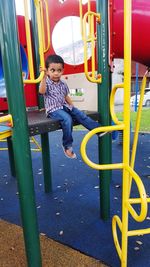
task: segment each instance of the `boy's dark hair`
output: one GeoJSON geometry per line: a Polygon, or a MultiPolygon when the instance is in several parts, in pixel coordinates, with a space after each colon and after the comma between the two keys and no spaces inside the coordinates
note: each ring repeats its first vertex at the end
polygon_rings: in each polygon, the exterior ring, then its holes
{"type": "Polygon", "coordinates": [[[64,61],[62,57],[58,55],[54,54],[55,55],[50,55],[46,58],[45,65],[46,69],[48,69],[49,65],[49,64],[54,63],[58,63],[62,64],[63,69],[64,67],[64,61]]]}

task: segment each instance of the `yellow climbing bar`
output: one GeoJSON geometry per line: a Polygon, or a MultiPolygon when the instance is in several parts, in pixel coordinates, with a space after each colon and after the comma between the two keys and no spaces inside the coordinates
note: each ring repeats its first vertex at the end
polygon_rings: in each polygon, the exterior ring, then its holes
{"type": "Polygon", "coordinates": [[[81,33],[84,45],[84,70],[86,78],[91,82],[96,83],[101,83],[102,81],[102,79],[101,74],[97,74],[96,67],[95,45],[95,44],[97,40],[97,35],[94,28],[95,21],[98,23],[100,23],[100,14],[96,13],[92,11],[91,10],[90,0],[88,2],[88,10],[83,17],[82,2],[82,0],[80,0],[79,3],[80,20],[81,24],[81,33]],[[90,65],[91,71],[89,71],[89,65],[88,61],[89,57],[89,50],[91,53],[91,67],[90,65]],[[88,25],[87,23],[88,21],[88,25]]]}
{"type": "Polygon", "coordinates": [[[139,106],[138,109],[137,116],[135,128],[134,137],[132,149],[131,160],[130,165],[133,169],[134,168],[135,158],[137,145],[138,139],[138,135],[140,126],[140,122],[141,118],[142,108],[144,96],[146,84],[147,77],[148,71],[147,71],[144,76],[142,80],[141,88],[140,93],[141,91],[140,96],[139,106]]]}
{"type": "Polygon", "coordinates": [[[90,11],[89,11],[84,15],[83,20],[83,33],[84,51],[84,70],[86,77],[90,82],[97,83],[101,83],[102,79],[101,78],[101,74],[96,74],[96,66],[95,47],[95,43],[97,39],[97,37],[94,31],[94,19],[96,18],[98,23],[100,23],[100,14],[90,11]],[[91,51],[91,74],[89,71],[88,63],[89,55],[89,51],[91,51]],[[88,20],[88,32],[87,29],[87,18],[88,20]]]}
{"type": "Polygon", "coordinates": [[[122,122],[118,120],[118,119],[115,112],[114,107],[114,101],[116,92],[118,89],[119,88],[123,88],[124,90],[124,84],[122,83],[123,84],[118,84],[114,85],[114,86],[111,91],[110,98],[110,112],[112,119],[113,120],[115,124],[121,124],[122,122]]]}
{"type": "MultiPolygon", "coordinates": [[[[25,26],[27,43],[28,61],[29,67],[29,71],[30,79],[25,79],[23,82],[26,84],[39,83],[42,79],[44,76],[44,71],[40,73],[39,77],[37,78],[35,78],[34,71],[33,57],[32,48],[31,36],[30,23],[29,17],[28,6],[27,0],[24,0],[25,19],[25,26]]],[[[35,0],[34,1],[36,9],[37,21],[38,34],[39,46],[40,64],[43,68],[44,66],[44,55],[43,40],[42,31],[41,20],[40,3],[39,1],[35,0]]]]}
{"type": "Polygon", "coordinates": [[[44,49],[44,53],[46,53],[50,48],[50,22],[48,8],[48,4],[47,0],[42,0],[44,1],[40,1],[41,18],[42,36],[44,49]],[[46,17],[45,22],[46,20],[46,28],[45,30],[44,24],[44,17],[46,17]],[[47,44],[46,45],[45,31],[46,31],[47,40],[47,44]],[[44,14],[43,10],[45,6],[45,12],[44,14]]]}
{"type": "MultiPolygon", "coordinates": [[[[150,202],[150,198],[147,198],[146,192],[142,181],[137,173],[133,170],[135,158],[138,136],[141,114],[143,100],[146,83],[146,79],[147,73],[144,75],[141,88],[141,94],[137,118],[132,153],[130,160],[130,103],[131,81],[131,1],[124,0],[124,83],[115,85],[112,90],[110,98],[110,110],[111,116],[116,125],[110,126],[99,127],[89,132],[83,139],[81,146],[81,154],[86,164],[93,168],[98,170],[117,169],[122,169],[123,174],[122,181],[122,219],[117,215],[114,216],[112,222],[112,229],[114,241],[116,248],[118,254],[121,261],[121,267],[126,267],[127,265],[128,237],[130,236],[147,234],[150,233],[150,228],[144,229],[128,230],[128,218],[130,214],[135,221],[140,222],[145,220],[147,215],[148,209],[148,203],[150,202]],[[105,164],[97,164],[93,162],[88,158],[86,150],[87,144],[90,139],[93,135],[98,133],[105,132],[115,131],[118,130],[123,130],[123,158],[121,163],[105,164]],[[124,90],[124,96],[123,117],[122,121],[119,121],[116,114],[114,109],[114,105],[115,93],[120,88],[124,90]],[[131,198],[130,194],[130,189],[133,180],[136,185],[138,197],[131,198]],[[140,204],[140,212],[134,209],[135,204],[140,204]],[[121,233],[121,241],[119,241],[118,236],[118,228],[121,233]]],[[[90,41],[90,34],[86,42],[90,41]]],[[[84,28],[85,31],[85,25],[84,28]]]]}
{"type": "Polygon", "coordinates": [[[87,144],[90,139],[93,135],[102,133],[103,132],[110,132],[112,131],[123,130],[125,126],[123,123],[119,125],[105,126],[96,128],[88,132],[85,136],[82,141],[81,146],[80,148],[82,157],[85,163],[92,168],[99,170],[117,169],[122,169],[123,167],[123,163],[105,164],[100,165],[93,162],[88,158],[86,151],[87,144]]]}

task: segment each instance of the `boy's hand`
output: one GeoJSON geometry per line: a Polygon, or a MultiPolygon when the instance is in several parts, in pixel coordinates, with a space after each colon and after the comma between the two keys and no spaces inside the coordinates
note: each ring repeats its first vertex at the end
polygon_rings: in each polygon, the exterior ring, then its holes
{"type": "Polygon", "coordinates": [[[48,76],[47,75],[47,71],[46,68],[44,68],[40,66],[39,69],[40,74],[43,70],[44,72],[44,77],[48,76]]]}

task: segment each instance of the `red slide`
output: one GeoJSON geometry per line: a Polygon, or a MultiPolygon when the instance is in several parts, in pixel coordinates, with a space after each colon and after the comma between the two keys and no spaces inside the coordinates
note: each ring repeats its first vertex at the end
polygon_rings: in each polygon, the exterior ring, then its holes
{"type": "MultiPolygon", "coordinates": [[[[132,60],[138,62],[147,66],[150,66],[150,1],[148,0],[132,0],[132,55],[132,60]]],[[[123,34],[124,34],[123,29],[123,18],[124,10],[123,5],[124,1],[122,0],[109,0],[110,12],[110,18],[111,36],[110,40],[111,44],[111,55],[115,58],[123,58],[123,39],[124,41],[123,34]]]]}

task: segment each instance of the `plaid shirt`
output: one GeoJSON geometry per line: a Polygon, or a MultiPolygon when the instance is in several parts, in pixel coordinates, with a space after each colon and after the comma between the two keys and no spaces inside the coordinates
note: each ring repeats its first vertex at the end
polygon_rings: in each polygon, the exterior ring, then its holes
{"type": "Polygon", "coordinates": [[[70,106],[66,103],[65,98],[68,94],[69,93],[69,89],[66,83],[60,80],[58,83],[54,82],[48,77],[47,76],[46,83],[46,91],[44,95],[44,100],[46,112],[46,114],[53,112],[59,109],[63,109],[63,105],[65,105],[68,107],[70,106]]]}

